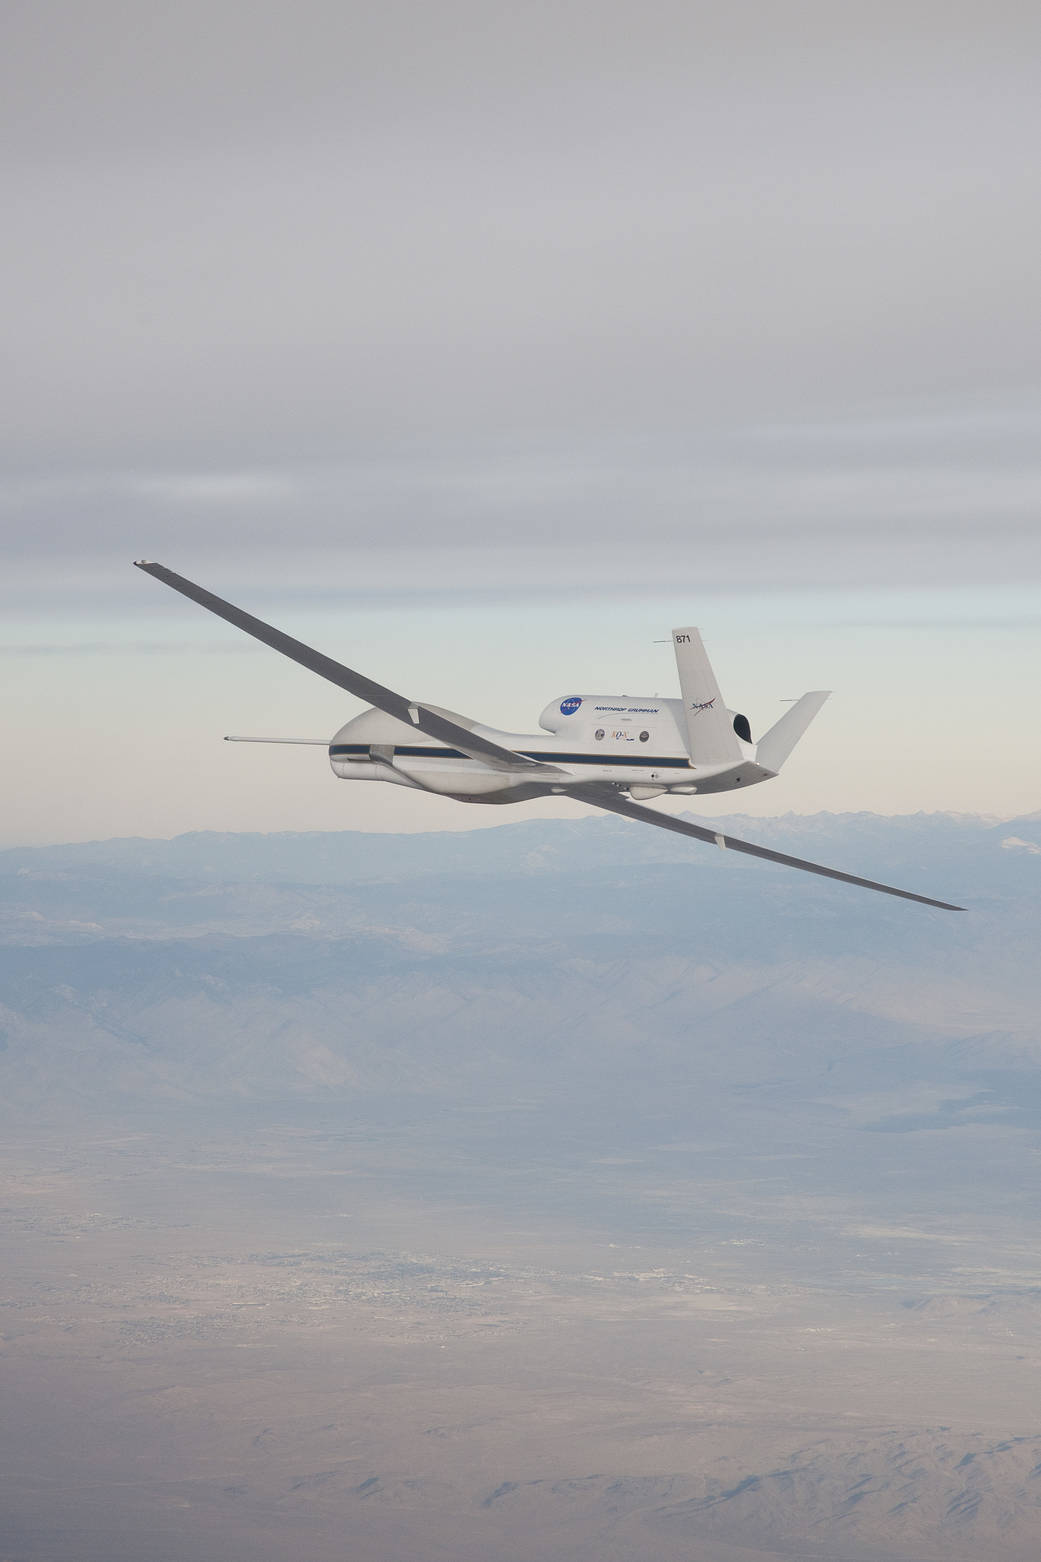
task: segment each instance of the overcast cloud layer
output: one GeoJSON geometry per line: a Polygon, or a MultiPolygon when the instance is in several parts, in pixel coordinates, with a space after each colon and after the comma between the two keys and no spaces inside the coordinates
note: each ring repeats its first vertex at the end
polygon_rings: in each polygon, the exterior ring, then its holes
{"type": "Polygon", "coordinates": [[[965,808],[1010,815],[1038,807],[1039,737],[1022,715],[1041,622],[1041,158],[1041,9],[1025,5],[558,0],[521,5],[449,1],[10,4],[0,50],[0,155],[4,192],[0,510],[0,720],[17,765],[0,769],[4,842],[202,829],[425,829],[500,822],[499,815],[392,788],[334,785],[319,750],[227,747],[227,730],[327,737],[358,705],[235,635],[129,568],[132,557],[156,557],[384,681],[512,730],[527,731],[550,696],[589,689],[672,690],[668,628],[701,623],[727,697],[761,732],[787,698],[822,684],[837,692],[785,776],[747,804],[761,810],[965,808]]]}
{"type": "Polygon", "coordinates": [[[5,175],[3,483],[9,606],[26,608],[58,562],[75,561],[74,594],[110,591],[114,572],[141,551],[246,579],[382,590],[391,585],[552,586],[562,575],[607,590],[686,580],[700,587],[797,583],[1022,582],[1039,574],[1041,105],[1036,76],[1041,13],[1021,5],[643,4],[225,4],[12,6],[7,11],[0,94],[5,175]]]}

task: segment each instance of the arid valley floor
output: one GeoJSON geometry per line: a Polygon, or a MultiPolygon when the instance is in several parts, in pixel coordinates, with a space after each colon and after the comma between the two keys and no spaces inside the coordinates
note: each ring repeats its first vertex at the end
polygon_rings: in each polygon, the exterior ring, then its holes
{"type": "MultiPolygon", "coordinates": [[[[594,924],[604,888],[543,857],[530,875],[541,900],[588,898],[582,930],[479,927],[460,913],[486,890],[440,878],[401,889],[392,933],[376,880],[320,948],[335,896],[300,870],[224,896],[228,924],[247,906],[268,925],[215,931],[212,888],[160,886],[179,927],[105,930],[119,894],[133,916],[139,884],[94,885],[95,928],[84,930],[82,872],[50,864],[29,916],[8,916],[0,1183],[0,1356],[3,1562],[669,1562],[942,1562],[1035,1562],[1041,1530],[1041,1246],[1037,1243],[1036,970],[1008,940],[1017,886],[970,931],[856,904],[851,949],[819,951],[837,890],[791,913],[782,949],[739,899],[698,930],[692,955],[594,924]],[[310,897],[315,923],[279,945],[271,932],[310,897]],[[183,925],[185,896],[212,921],[183,925]],[[814,970],[789,945],[813,936],[814,970]],[[990,991],[1003,1026],[981,1026],[990,991]],[[921,1007],[907,1013],[911,958],[921,1007]],[[240,963],[257,943],[264,975],[240,963]],[[429,947],[435,900],[443,943],[429,947]],[[961,980],[948,1011],[936,995],[961,980]]],[[[629,862],[628,881],[662,884],[658,863],[629,862]]],[[[30,896],[19,855],[12,895],[30,896]]]]}

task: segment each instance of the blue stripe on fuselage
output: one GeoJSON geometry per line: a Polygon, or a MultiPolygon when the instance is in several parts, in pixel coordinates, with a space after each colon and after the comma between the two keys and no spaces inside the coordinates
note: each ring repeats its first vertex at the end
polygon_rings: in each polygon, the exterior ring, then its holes
{"type": "MultiPolygon", "coordinates": [[[[520,756],[551,764],[591,764],[599,766],[613,766],[622,765],[650,769],[673,768],[690,769],[689,759],[682,756],[651,756],[644,753],[570,753],[543,751],[518,751],[520,756]]],[[[442,747],[392,744],[394,754],[407,758],[470,759],[460,751],[442,747]]],[[[370,744],[333,744],[329,748],[330,758],[347,757],[369,757],[370,744]]]]}

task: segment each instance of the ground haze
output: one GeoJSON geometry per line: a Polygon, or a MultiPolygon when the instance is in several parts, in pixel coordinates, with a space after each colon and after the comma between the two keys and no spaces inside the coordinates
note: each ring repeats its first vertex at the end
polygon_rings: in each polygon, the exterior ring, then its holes
{"type": "Polygon", "coordinates": [[[862,1562],[1034,1559],[1041,1512],[1041,1277],[1032,1189],[1039,1146],[1037,896],[1041,825],[934,816],[887,820],[861,815],[728,822],[738,834],[969,906],[955,917],[701,849],[609,821],[532,823],[452,837],[200,836],[9,852],[0,856],[2,1044],[2,1552],[14,1562],[183,1562],[215,1558],[478,1562],[755,1562],[792,1557],[862,1562]]]}

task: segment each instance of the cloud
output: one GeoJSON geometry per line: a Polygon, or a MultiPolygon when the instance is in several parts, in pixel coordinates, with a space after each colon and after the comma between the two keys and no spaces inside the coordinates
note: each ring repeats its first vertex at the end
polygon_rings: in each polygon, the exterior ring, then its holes
{"type": "Polygon", "coordinates": [[[544,443],[464,451],[403,449],[396,459],[381,457],[266,467],[33,473],[0,482],[0,508],[9,541],[4,596],[11,608],[104,593],[136,612],[127,567],[132,557],[152,556],[213,583],[365,599],[374,594],[574,591],[632,593],[685,585],[706,591],[795,587],[1017,585],[1041,576],[1039,429],[1022,405],[1003,415],[989,407],[974,421],[963,411],[908,416],[891,424],[846,419],[700,434],[686,443],[664,436],[561,447],[544,443]]]}
{"type": "Polygon", "coordinates": [[[121,657],[203,654],[237,655],[255,653],[256,647],[247,641],[240,644],[206,640],[177,642],[116,640],[110,641],[60,642],[14,642],[0,643],[0,656],[13,658],[30,657],[62,657],[69,656],[77,658],[109,655],[121,657]]]}
{"type": "Polygon", "coordinates": [[[249,506],[251,510],[263,505],[284,504],[296,494],[297,486],[289,473],[250,471],[197,472],[172,473],[127,478],[122,485],[114,482],[113,487],[122,486],[147,501],[186,506],[208,511],[239,506],[249,506]]]}
{"type": "Polygon", "coordinates": [[[583,3],[506,8],[477,4],[186,3],[130,25],[125,6],[101,2],[79,16],[44,1],[15,11],[0,65],[7,206],[5,363],[0,510],[9,611],[90,599],[101,611],[137,611],[119,572],[141,552],[245,584],[357,592],[651,591],[662,581],[710,590],[874,583],[1017,582],[1040,575],[1041,340],[1031,331],[1041,247],[1036,161],[1041,112],[1033,71],[1041,19],[1020,7],[876,6],[869,20],[829,4],[583,3]]]}

